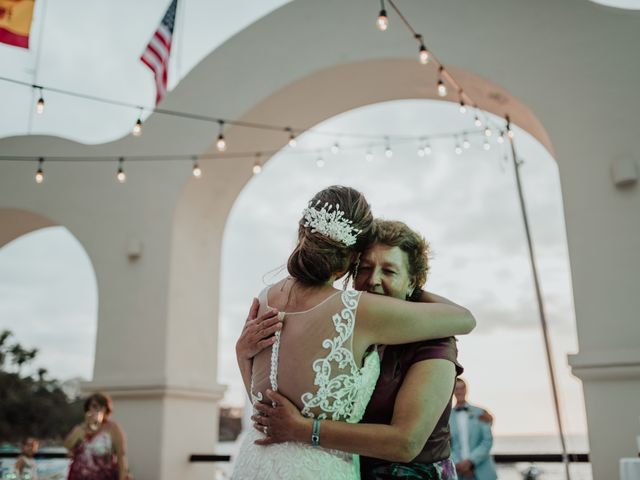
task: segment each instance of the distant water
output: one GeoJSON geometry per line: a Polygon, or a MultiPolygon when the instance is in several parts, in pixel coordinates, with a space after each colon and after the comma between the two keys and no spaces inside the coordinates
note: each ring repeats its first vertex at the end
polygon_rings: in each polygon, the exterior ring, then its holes
{"type": "MultiPolygon", "coordinates": [[[[530,453],[534,454],[543,453],[562,453],[561,444],[559,436],[539,435],[515,435],[513,436],[498,436],[494,438],[494,447],[491,453],[499,454],[530,453]]],[[[559,463],[527,463],[523,462],[509,465],[502,464],[498,466],[498,480],[521,480],[525,471],[530,467],[535,466],[540,472],[539,480],[565,480],[564,466],[559,463]]],[[[586,435],[568,435],[565,439],[569,453],[589,453],[588,439],[586,435]]],[[[575,463],[570,465],[570,472],[572,480],[593,480],[590,464],[575,463]]]]}
{"type": "MultiPolygon", "coordinates": [[[[521,453],[561,453],[559,437],[542,435],[538,436],[523,435],[521,436],[499,436],[494,438],[494,446],[492,453],[496,454],[521,453]]],[[[42,480],[62,480],[66,478],[69,461],[65,459],[38,460],[38,472],[42,480]]],[[[533,465],[530,463],[519,463],[511,465],[498,465],[498,480],[519,480],[523,478],[522,473],[533,465]]],[[[563,464],[539,463],[534,465],[541,473],[539,480],[565,480],[563,464]]],[[[574,453],[585,453],[589,452],[587,436],[573,435],[566,438],[569,452],[574,453]]],[[[572,480],[592,480],[590,464],[572,464],[570,468],[572,480]]],[[[12,478],[6,475],[13,471],[14,459],[0,459],[0,479],[12,478]]],[[[227,479],[231,469],[229,464],[217,464],[212,479],[218,480],[227,479]]],[[[225,454],[233,454],[237,449],[237,442],[221,442],[216,449],[216,453],[225,454]]],[[[45,449],[49,451],[65,451],[58,449],[45,449]]]]}

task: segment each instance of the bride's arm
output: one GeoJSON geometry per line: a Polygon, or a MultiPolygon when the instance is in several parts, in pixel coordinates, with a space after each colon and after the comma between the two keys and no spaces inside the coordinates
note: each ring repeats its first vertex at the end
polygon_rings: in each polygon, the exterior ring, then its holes
{"type": "MultiPolygon", "coordinates": [[[[322,420],[320,424],[320,445],[326,448],[335,449],[394,462],[410,462],[421,452],[446,407],[450,402],[456,375],[453,361],[442,359],[429,359],[415,363],[409,370],[397,395],[390,424],[351,424],[344,422],[322,420]]],[[[253,417],[258,424],[268,426],[268,436],[255,442],[262,445],[287,441],[297,441],[311,444],[312,420],[302,416],[294,405],[284,397],[274,392],[268,392],[267,396],[278,404],[275,408],[261,403],[255,406],[264,416],[253,417]]],[[[257,427],[261,432],[263,427],[257,427]]]]}
{"type": "MultiPolygon", "coordinates": [[[[476,324],[475,319],[469,310],[448,300],[444,303],[424,303],[422,298],[417,302],[411,302],[369,293],[363,293],[359,302],[355,327],[354,342],[358,344],[359,350],[364,351],[369,345],[378,344],[401,344],[466,334],[472,331],[476,324]]],[[[428,298],[447,300],[442,297],[425,292],[428,298]]]]}
{"type": "Polygon", "coordinates": [[[236,355],[238,364],[247,393],[250,397],[251,374],[253,358],[256,354],[274,343],[275,339],[274,333],[282,328],[282,323],[279,319],[277,310],[270,310],[259,316],[257,314],[259,310],[259,302],[257,298],[254,298],[243,330],[236,344],[236,355]]]}

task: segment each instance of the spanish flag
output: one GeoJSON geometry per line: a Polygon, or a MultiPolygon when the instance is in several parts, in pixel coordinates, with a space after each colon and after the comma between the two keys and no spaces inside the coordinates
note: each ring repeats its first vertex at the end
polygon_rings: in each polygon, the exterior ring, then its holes
{"type": "Polygon", "coordinates": [[[29,36],[32,20],[35,0],[0,0],[0,42],[19,47],[25,48],[29,48],[29,36]]]}

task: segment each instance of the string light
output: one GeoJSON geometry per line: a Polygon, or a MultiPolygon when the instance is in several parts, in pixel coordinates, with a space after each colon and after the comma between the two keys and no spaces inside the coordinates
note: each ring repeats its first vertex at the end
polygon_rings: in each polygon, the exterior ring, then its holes
{"type": "Polygon", "coordinates": [[[291,148],[295,148],[297,144],[297,141],[293,132],[291,128],[289,127],[288,126],[286,130],[289,132],[289,137],[288,144],[291,148]]]}
{"type": "Polygon", "coordinates": [[[417,151],[418,156],[420,157],[424,157],[426,153],[423,147],[419,147],[417,151]]]}
{"type": "Polygon", "coordinates": [[[381,31],[386,31],[388,27],[388,19],[386,11],[384,5],[384,0],[381,0],[381,9],[377,18],[376,23],[377,28],[381,31]]]}
{"type": "Polygon", "coordinates": [[[441,65],[439,68],[437,87],[438,95],[441,97],[445,97],[447,94],[447,88],[443,81],[442,77],[442,73],[444,69],[445,68],[441,65]]]}
{"type": "Polygon", "coordinates": [[[36,113],[40,115],[44,113],[45,106],[45,102],[43,96],[43,91],[42,87],[38,87],[40,92],[40,96],[37,102],[36,107],[36,113]]]}
{"type": "Polygon", "coordinates": [[[316,164],[318,168],[320,168],[324,167],[325,163],[324,158],[323,160],[322,156],[319,156],[316,161],[316,164]]]}
{"type": "Polygon", "coordinates": [[[466,136],[463,139],[463,148],[465,149],[469,149],[471,145],[470,142],[466,136]]]}
{"type": "Polygon", "coordinates": [[[459,91],[459,110],[461,114],[465,114],[467,112],[467,108],[463,98],[463,91],[461,88],[459,91]]]}
{"type": "Polygon", "coordinates": [[[491,147],[489,142],[487,141],[489,140],[485,140],[483,144],[483,147],[485,151],[491,150],[490,149],[491,147]]]}
{"type": "Polygon", "coordinates": [[[38,167],[37,171],[35,175],[35,180],[37,184],[41,184],[43,183],[45,178],[44,175],[43,168],[44,158],[40,157],[38,161],[38,167]]]}
{"type": "Polygon", "coordinates": [[[254,175],[259,175],[262,171],[262,166],[261,155],[262,154],[258,153],[256,155],[256,159],[253,166],[252,171],[254,175]]]}
{"type": "Polygon", "coordinates": [[[387,158],[391,158],[393,156],[393,152],[390,145],[389,139],[388,137],[384,140],[386,140],[385,155],[387,158]]]}
{"type": "Polygon", "coordinates": [[[416,40],[420,43],[419,52],[419,60],[422,65],[426,65],[429,63],[430,57],[429,51],[427,49],[422,39],[422,35],[418,34],[415,35],[416,40]]]}
{"type": "Polygon", "coordinates": [[[143,109],[140,109],[140,113],[138,118],[132,130],[132,134],[137,137],[142,135],[142,118],[143,109]]]}
{"type": "Polygon", "coordinates": [[[192,173],[193,177],[198,178],[198,179],[202,177],[202,171],[198,164],[197,159],[198,158],[194,158],[193,163],[192,173]]]}
{"type": "Polygon", "coordinates": [[[340,147],[338,141],[331,146],[331,153],[335,155],[339,153],[340,151],[340,147]]]}
{"type": "Polygon", "coordinates": [[[366,161],[370,162],[372,161],[374,157],[372,152],[369,150],[365,153],[365,157],[366,161]]]}
{"type": "Polygon", "coordinates": [[[506,115],[505,118],[507,125],[506,124],[507,134],[510,139],[512,139],[514,138],[514,133],[511,127],[511,124],[509,115],[506,115]]]}
{"type": "Polygon", "coordinates": [[[432,149],[429,143],[427,143],[423,149],[426,155],[431,155],[432,151],[432,149]]]}
{"type": "Polygon", "coordinates": [[[225,121],[219,120],[220,131],[216,142],[216,147],[219,152],[223,152],[226,151],[227,145],[226,141],[223,134],[224,122],[225,121]]]}
{"type": "Polygon", "coordinates": [[[454,150],[457,155],[461,155],[463,151],[459,144],[456,143],[455,148],[454,150]]]}
{"type": "Polygon", "coordinates": [[[490,127],[488,126],[487,126],[484,131],[484,135],[487,137],[491,137],[492,135],[492,131],[490,127]]]}
{"type": "Polygon", "coordinates": [[[476,114],[474,118],[474,124],[476,127],[480,127],[482,124],[482,123],[478,115],[476,114]]]}
{"type": "Polygon", "coordinates": [[[498,142],[496,143],[503,144],[504,142],[504,131],[502,130],[501,129],[499,135],[496,140],[498,142]]]}
{"type": "Polygon", "coordinates": [[[127,178],[123,168],[124,157],[120,157],[118,163],[118,168],[116,176],[117,179],[120,184],[124,184],[126,182],[127,178]]]}

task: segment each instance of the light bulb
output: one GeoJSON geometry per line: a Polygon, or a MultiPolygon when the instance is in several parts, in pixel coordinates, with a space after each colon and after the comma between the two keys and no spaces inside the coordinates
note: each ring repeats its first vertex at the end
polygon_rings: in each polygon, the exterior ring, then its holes
{"type": "Polygon", "coordinates": [[[378,19],[377,17],[376,24],[377,28],[381,31],[386,31],[388,27],[388,20],[385,9],[382,9],[379,14],[378,19]]]}
{"type": "Polygon", "coordinates": [[[201,178],[202,176],[202,171],[197,162],[195,162],[192,169],[192,175],[196,178],[201,178]]]}
{"type": "Polygon", "coordinates": [[[44,100],[42,96],[41,95],[38,101],[37,100],[36,110],[37,114],[43,114],[44,112],[45,104],[44,100]]]}
{"type": "Polygon", "coordinates": [[[227,147],[226,141],[222,133],[220,133],[217,140],[216,145],[217,150],[221,152],[225,151],[227,147]]]}
{"type": "Polygon", "coordinates": [[[474,119],[474,125],[477,127],[479,127],[483,124],[477,114],[474,119]]]}
{"type": "Polygon", "coordinates": [[[483,145],[484,150],[486,151],[490,150],[491,147],[489,142],[486,139],[483,145]]]}
{"type": "Polygon", "coordinates": [[[338,143],[337,142],[331,146],[331,153],[334,154],[334,155],[339,153],[340,151],[340,147],[338,143]]]}
{"type": "Polygon", "coordinates": [[[35,175],[35,179],[36,183],[40,184],[43,183],[44,179],[44,173],[42,169],[40,168],[39,167],[35,175]]]}
{"type": "Polygon", "coordinates": [[[485,136],[487,137],[491,137],[492,135],[492,129],[491,131],[490,127],[486,127],[485,131],[484,132],[485,136]]]}
{"type": "Polygon", "coordinates": [[[132,134],[135,136],[141,136],[142,134],[142,123],[141,118],[138,118],[132,130],[132,134]]]}
{"type": "Polygon", "coordinates": [[[325,162],[322,157],[320,157],[316,160],[316,164],[318,168],[320,168],[324,167],[325,163],[325,162]]]}
{"type": "Polygon", "coordinates": [[[465,104],[463,100],[460,100],[460,103],[459,110],[461,114],[465,114],[467,111],[466,105],[465,104]]]}
{"type": "Polygon", "coordinates": [[[258,161],[256,164],[254,164],[252,171],[254,175],[260,174],[262,171],[262,167],[258,161]]]}
{"type": "Polygon", "coordinates": [[[373,159],[374,158],[372,152],[368,151],[367,151],[365,155],[365,159],[369,162],[371,162],[373,159]]]}
{"type": "Polygon", "coordinates": [[[514,134],[513,130],[509,127],[508,128],[508,136],[511,140],[512,139],[514,138],[514,134]]]}
{"type": "Polygon", "coordinates": [[[469,140],[466,137],[463,141],[463,148],[468,149],[469,149],[471,145],[469,140]]]}
{"type": "Polygon", "coordinates": [[[430,55],[424,44],[421,44],[419,52],[419,57],[420,63],[424,65],[428,64],[430,55]]]}
{"type": "Polygon", "coordinates": [[[443,81],[440,79],[439,78],[437,87],[438,95],[441,97],[445,97],[447,94],[447,88],[443,81]]]}
{"type": "Polygon", "coordinates": [[[504,142],[504,132],[502,131],[500,131],[500,133],[496,140],[498,142],[496,143],[503,144],[504,142]]]}
{"type": "Polygon", "coordinates": [[[393,156],[393,152],[389,146],[385,148],[385,155],[387,158],[391,158],[393,156]]]}
{"type": "Polygon", "coordinates": [[[456,145],[454,150],[457,155],[463,154],[462,153],[462,148],[458,145],[456,145]]]}
{"type": "Polygon", "coordinates": [[[293,133],[291,133],[289,139],[288,144],[291,148],[295,148],[297,144],[297,141],[293,133]]]}
{"type": "Polygon", "coordinates": [[[119,168],[116,176],[119,183],[123,184],[126,182],[127,178],[125,173],[122,168],[119,168]]]}
{"type": "Polygon", "coordinates": [[[418,148],[417,153],[419,157],[424,157],[425,155],[426,154],[424,149],[422,148],[418,148]]]}
{"type": "Polygon", "coordinates": [[[430,155],[432,153],[432,149],[431,149],[430,145],[427,145],[424,147],[424,151],[426,155],[430,155]]]}

